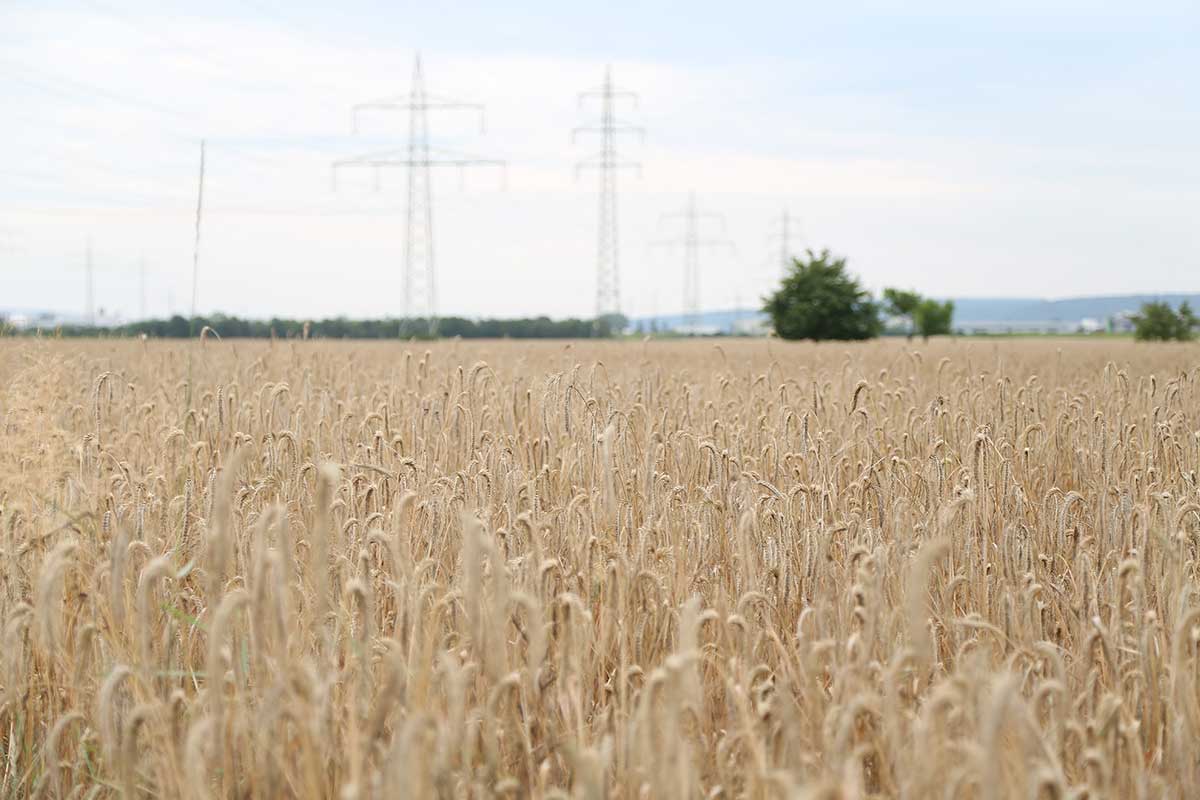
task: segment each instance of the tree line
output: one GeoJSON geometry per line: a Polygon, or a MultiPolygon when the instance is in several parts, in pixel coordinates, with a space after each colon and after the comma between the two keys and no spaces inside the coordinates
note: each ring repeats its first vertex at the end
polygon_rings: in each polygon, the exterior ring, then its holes
{"type": "Polygon", "coordinates": [[[554,320],[548,317],[508,319],[470,319],[459,317],[440,317],[433,326],[429,319],[362,319],[334,318],[318,320],[277,319],[257,320],[219,314],[211,316],[199,316],[191,319],[177,315],[164,319],[144,320],[102,329],[89,326],[73,325],[57,327],[54,332],[65,337],[105,335],[118,337],[144,335],[155,338],[178,339],[195,337],[207,328],[219,337],[246,338],[409,339],[455,338],[502,338],[525,339],[550,338],[605,338],[613,336],[624,325],[622,320],[611,318],[554,320]]]}

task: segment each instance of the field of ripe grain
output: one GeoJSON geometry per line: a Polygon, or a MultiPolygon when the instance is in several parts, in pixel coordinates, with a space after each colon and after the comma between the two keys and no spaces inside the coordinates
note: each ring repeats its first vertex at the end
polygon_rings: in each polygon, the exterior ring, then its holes
{"type": "Polygon", "coordinates": [[[374,343],[209,341],[184,342],[0,340],[0,796],[213,798],[568,797],[593,798],[1180,798],[1200,787],[1200,488],[1200,349],[1106,341],[789,344],[768,341],[611,343],[374,343]]]}

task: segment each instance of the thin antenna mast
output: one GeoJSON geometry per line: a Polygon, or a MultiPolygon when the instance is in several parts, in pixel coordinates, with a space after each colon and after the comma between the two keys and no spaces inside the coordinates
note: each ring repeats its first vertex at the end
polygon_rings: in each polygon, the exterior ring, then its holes
{"type": "Polygon", "coordinates": [[[366,167],[372,170],[377,182],[380,168],[404,166],[407,170],[406,234],[404,252],[402,333],[411,331],[414,315],[425,314],[431,335],[437,332],[437,284],[434,251],[431,167],[447,166],[463,168],[473,166],[507,166],[507,161],[482,158],[431,148],[427,112],[431,110],[469,110],[478,111],[482,133],[484,107],[479,104],[461,102],[429,94],[425,88],[420,53],[415,58],[409,94],[353,106],[353,119],[356,132],[360,112],[370,110],[407,111],[409,115],[409,136],[405,149],[384,151],[336,161],[333,165],[335,180],[337,169],[348,167],[366,167]]]}
{"type": "MultiPolygon", "coordinates": [[[[198,272],[198,262],[201,234],[201,229],[204,189],[205,165],[205,141],[201,139],[200,148],[200,161],[196,215],[193,260],[193,273],[191,307],[191,313],[189,323],[189,328],[193,328],[197,312],[198,272]]],[[[194,329],[189,331],[194,335],[194,329]]]]}
{"type": "Polygon", "coordinates": [[[585,169],[598,169],[600,180],[597,243],[596,318],[609,314],[619,314],[621,309],[617,199],[617,174],[619,170],[631,168],[641,171],[641,163],[618,160],[616,143],[618,134],[635,133],[644,139],[644,128],[620,122],[616,117],[616,105],[619,100],[629,100],[637,107],[638,97],[635,93],[614,88],[611,67],[607,67],[602,87],[579,94],[579,105],[590,99],[600,99],[600,120],[598,125],[578,127],[571,132],[573,141],[582,133],[597,133],[600,138],[600,153],[577,163],[576,174],[585,169]]]}

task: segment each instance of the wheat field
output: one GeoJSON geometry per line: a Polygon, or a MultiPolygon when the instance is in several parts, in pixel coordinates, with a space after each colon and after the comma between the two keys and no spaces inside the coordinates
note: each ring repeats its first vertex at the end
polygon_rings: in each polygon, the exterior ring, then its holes
{"type": "Polygon", "coordinates": [[[553,797],[606,798],[1184,798],[1200,792],[1200,487],[1200,349],[1186,346],[1074,341],[787,344],[775,341],[605,343],[220,341],[186,342],[0,340],[0,624],[0,796],[216,798],[553,797]]]}

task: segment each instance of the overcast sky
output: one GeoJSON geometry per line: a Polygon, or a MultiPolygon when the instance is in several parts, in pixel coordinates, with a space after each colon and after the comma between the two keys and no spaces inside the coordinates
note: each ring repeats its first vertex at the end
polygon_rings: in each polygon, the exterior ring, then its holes
{"type": "Polygon", "coordinates": [[[624,116],[647,129],[647,140],[623,142],[626,157],[644,162],[644,174],[621,176],[622,307],[633,316],[681,310],[680,256],[648,245],[677,231],[658,222],[694,190],[704,208],[724,215],[737,252],[704,255],[701,305],[708,310],[755,303],[779,272],[767,227],[785,208],[801,219],[795,247],[831,248],[872,288],[902,285],[940,296],[1058,296],[1200,290],[1200,109],[1198,99],[1200,7],[1187,3],[1013,2],[809,2],[494,2],[427,3],[287,0],[212,0],[205,2],[0,0],[0,306],[83,310],[83,252],[90,237],[95,253],[97,306],[138,314],[140,259],[146,260],[148,314],[189,307],[198,141],[210,142],[198,300],[200,310],[255,316],[394,315],[400,313],[405,174],[385,173],[377,193],[366,176],[330,182],[332,160],[404,143],[408,120],[401,115],[371,117],[353,134],[350,105],[407,91],[415,52],[421,50],[429,91],[487,105],[486,132],[466,114],[440,113],[430,119],[433,144],[510,161],[506,182],[495,170],[446,171],[435,178],[435,228],[441,314],[590,316],[594,308],[596,199],[594,174],[575,179],[572,163],[593,153],[593,142],[571,143],[570,129],[594,119],[576,106],[576,93],[599,83],[609,62],[620,85],[639,91],[642,105],[624,116]]]}

